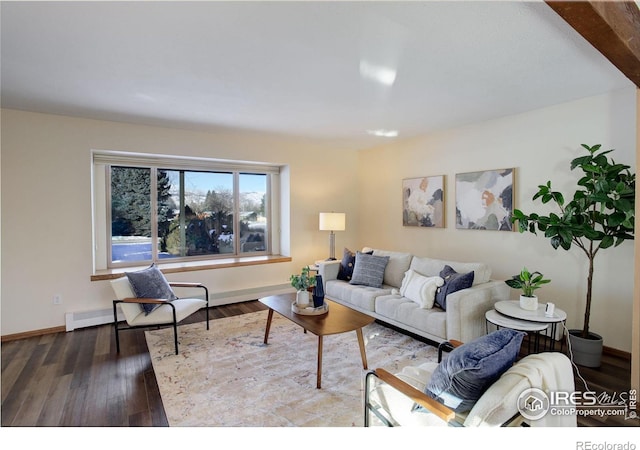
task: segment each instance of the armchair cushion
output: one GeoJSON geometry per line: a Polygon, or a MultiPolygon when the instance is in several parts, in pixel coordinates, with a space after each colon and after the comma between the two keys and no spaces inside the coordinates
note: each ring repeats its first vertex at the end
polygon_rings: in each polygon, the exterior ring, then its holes
{"type": "Polygon", "coordinates": [[[385,269],[389,260],[389,256],[378,256],[367,254],[368,253],[357,252],[356,256],[354,269],[350,284],[360,285],[364,285],[376,288],[382,288],[385,269]]]}
{"type": "Polygon", "coordinates": [[[509,329],[500,329],[454,349],[443,362],[438,365],[425,390],[426,394],[446,405],[457,412],[464,412],[470,410],[483,393],[506,371],[512,366],[518,354],[525,333],[509,329]]]}
{"type": "MultiPolygon", "coordinates": [[[[177,298],[163,274],[153,263],[150,267],[136,272],[126,272],[126,275],[137,298],[146,298],[165,299],[169,301],[176,300],[177,298]]],[[[147,315],[161,305],[157,304],[141,304],[142,308],[147,315]]]]}
{"type": "MultiPolygon", "coordinates": [[[[136,296],[126,275],[121,277],[110,281],[110,282],[118,300],[122,300],[128,298],[135,298],[136,296]]],[[[130,323],[139,315],[145,315],[141,305],[137,303],[128,303],[124,302],[119,304],[127,322],[130,323]]]]}
{"type": "Polygon", "coordinates": [[[203,307],[206,307],[206,301],[196,298],[180,298],[173,301],[169,304],[153,305],[158,307],[149,314],[143,314],[141,313],[128,323],[131,326],[146,326],[155,325],[160,323],[169,324],[173,323],[173,310],[171,304],[175,308],[176,318],[176,323],[180,322],[203,307]]]}
{"type": "Polygon", "coordinates": [[[463,274],[456,272],[451,266],[447,265],[442,269],[439,275],[444,281],[444,285],[438,288],[435,298],[435,303],[439,305],[444,310],[446,310],[446,299],[447,295],[463,289],[469,288],[473,285],[474,275],[473,271],[463,274]]]}

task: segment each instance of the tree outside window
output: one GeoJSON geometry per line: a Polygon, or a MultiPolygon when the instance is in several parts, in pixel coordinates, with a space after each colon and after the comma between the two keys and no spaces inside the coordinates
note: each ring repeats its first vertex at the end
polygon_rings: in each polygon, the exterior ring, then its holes
{"type": "Polygon", "coordinates": [[[264,174],[229,172],[199,171],[112,166],[111,171],[111,262],[117,264],[138,261],[155,261],[167,259],[186,258],[261,252],[267,252],[267,217],[265,208],[268,176],[264,174]],[[156,203],[152,208],[150,192],[156,190],[156,203]]]}

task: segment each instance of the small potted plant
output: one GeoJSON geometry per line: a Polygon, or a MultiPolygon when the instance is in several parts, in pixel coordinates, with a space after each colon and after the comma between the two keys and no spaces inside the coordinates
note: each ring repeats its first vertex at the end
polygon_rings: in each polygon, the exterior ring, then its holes
{"type": "Polygon", "coordinates": [[[544,284],[548,283],[552,280],[544,279],[544,275],[537,271],[533,272],[529,272],[525,266],[520,273],[505,281],[506,284],[512,288],[521,290],[522,294],[520,296],[520,307],[526,310],[536,311],[538,307],[538,299],[534,292],[544,284]]]}
{"type": "Polygon", "coordinates": [[[295,274],[291,275],[290,280],[291,286],[295,288],[297,292],[296,300],[297,306],[305,306],[309,304],[309,300],[310,292],[316,284],[316,275],[310,275],[309,266],[301,268],[301,274],[295,274]]]}

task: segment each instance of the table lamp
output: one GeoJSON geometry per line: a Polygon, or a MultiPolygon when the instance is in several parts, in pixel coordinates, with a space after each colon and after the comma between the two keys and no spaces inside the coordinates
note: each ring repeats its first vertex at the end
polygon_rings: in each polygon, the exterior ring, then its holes
{"type": "Polygon", "coordinates": [[[330,231],[330,257],[326,260],[336,260],[335,255],[335,236],[334,231],[345,231],[345,225],[346,217],[345,213],[339,213],[331,212],[329,213],[320,213],[319,218],[319,229],[322,231],[330,231]]]}

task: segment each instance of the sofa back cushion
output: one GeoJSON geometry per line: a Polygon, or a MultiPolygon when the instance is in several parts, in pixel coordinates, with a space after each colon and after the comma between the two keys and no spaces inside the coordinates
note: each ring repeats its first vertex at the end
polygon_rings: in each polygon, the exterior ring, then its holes
{"type": "MultiPolygon", "coordinates": [[[[401,287],[405,273],[410,267],[413,255],[409,253],[397,252],[375,249],[368,247],[364,247],[362,251],[364,253],[372,251],[374,256],[388,256],[389,260],[384,272],[383,283],[397,288],[401,287]]],[[[438,276],[439,271],[433,275],[438,276]]]]}
{"type": "Polygon", "coordinates": [[[448,265],[459,273],[467,273],[473,271],[474,275],[473,285],[489,282],[491,274],[491,269],[487,264],[481,263],[469,263],[450,261],[417,256],[412,259],[410,268],[426,277],[439,276],[441,271],[448,265]]]}

